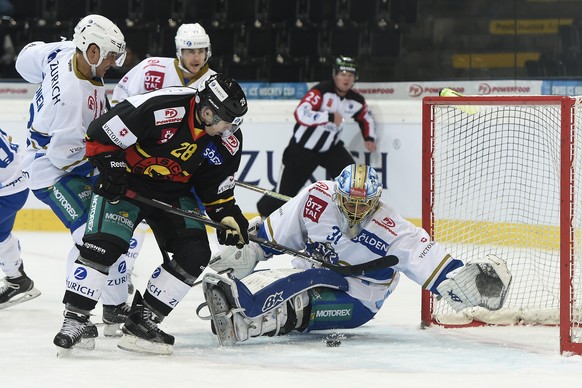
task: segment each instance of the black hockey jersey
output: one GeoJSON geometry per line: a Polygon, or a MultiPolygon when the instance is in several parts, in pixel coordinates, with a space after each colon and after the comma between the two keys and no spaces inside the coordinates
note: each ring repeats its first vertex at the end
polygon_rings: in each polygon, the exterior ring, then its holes
{"type": "Polygon", "coordinates": [[[195,90],[187,87],[170,87],[140,95],[132,96],[92,122],[87,131],[87,157],[121,149],[125,150],[127,166],[130,171],[129,188],[145,196],[162,200],[172,200],[194,188],[201,201],[208,209],[234,204],[234,176],[240,164],[242,141],[242,134],[240,130],[227,137],[208,135],[202,122],[198,121],[195,114],[195,90]]]}

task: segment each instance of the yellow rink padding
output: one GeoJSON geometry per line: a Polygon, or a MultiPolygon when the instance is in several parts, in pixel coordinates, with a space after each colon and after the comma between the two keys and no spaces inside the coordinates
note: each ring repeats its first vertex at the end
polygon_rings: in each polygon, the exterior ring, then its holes
{"type": "MultiPolygon", "coordinates": [[[[559,227],[555,226],[519,224],[511,223],[498,223],[471,221],[449,220],[440,220],[435,223],[435,240],[448,243],[483,244],[492,244],[505,246],[526,247],[537,249],[559,249],[559,227]]],[[[58,218],[49,209],[23,209],[17,215],[14,230],[35,231],[67,231],[58,218]]],[[[409,219],[409,221],[418,226],[422,225],[420,219],[409,219]]],[[[258,215],[257,213],[245,213],[246,218],[250,219],[258,215]]],[[[581,237],[581,232],[577,230],[576,235],[577,240],[581,237]]],[[[208,232],[212,232],[216,229],[207,227],[208,232]]]]}
{"type": "Polygon", "coordinates": [[[14,230],[39,231],[68,231],[50,209],[22,209],[17,213],[14,230]]]}
{"type": "MultiPolygon", "coordinates": [[[[23,209],[17,213],[14,229],[15,231],[19,230],[28,231],[67,231],[67,229],[63,226],[61,222],[50,209],[23,209]]],[[[248,220],[258,215],[258,213],[244,213],[248,220]]],[[[214,231],[213,227],[207,227],[207,231],[214,231]]]]}
{"type": "Polygon", "coordinates": [[[552,250],[559,249],[560,243],[560,228],[557,226],[525,224],[521,223],[498,223],[478,221],[454,220],[438,220],[434,226],[434,237],[436,241],[451,243],[474,244],[478,245],[487,244],[547,250],[552,250]]]}

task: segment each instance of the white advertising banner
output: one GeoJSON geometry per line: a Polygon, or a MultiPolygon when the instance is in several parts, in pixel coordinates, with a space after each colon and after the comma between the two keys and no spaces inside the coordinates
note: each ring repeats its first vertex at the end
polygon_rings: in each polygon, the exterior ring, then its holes
{"type": "MultiPolygon", "coordinates": [[[[421,102],[423,97],[437,95],[440,89],[447,87],[467,95],[550,94],[567,94],[579,92],[582,88],[582,81],[526,81],[503,80],[499,81],[449,81],[384,83],[357,83],[356,87],[367,99],[378,126],[378,152],[372,154],[365,152],[357,124],[347,121],[342,138],[357,161],[371,164],[379,172],[384,184],[383,199],[392,204],[407,218],[421,218],[421,102]]],[[[294,123],[293,112],[300,98],[312,84],[299,83],[294,84],[242,83],[249,96],[249,111],[242,129],[244,133],[244,153],[237,179],[268,189],[273,189],[279,177],[282,154],[291,136],[294,123]]],[[[0,127],[14,137],[21,146],[25,147],[29,106],[30,100],[37,86],[24,83],[3,83],[0,87],[0,98],[2,105],[0,112],[0,127]]],[[[236,194],[243,211],[254,214],[260,194],[243,188],[237,188],[236,194]]],[[[26,208],[46,209],[45,205],[30,195],[26,208]]],[[[320,167],[313,175],[313,179],[323,179],[326,175],[320,167]]],[[[109,84],[107,89],[112,90],[113,85],[109,84]]]]}

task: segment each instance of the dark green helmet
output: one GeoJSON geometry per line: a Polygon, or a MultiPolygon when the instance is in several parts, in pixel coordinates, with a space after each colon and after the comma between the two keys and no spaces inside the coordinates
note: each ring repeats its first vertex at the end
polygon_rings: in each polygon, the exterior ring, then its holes
{"type": "Polygon", "coordinates": [[[357,71],[357,64],[354,58],[346,56],[341,55],[336,58],[333,69],[333,77],[339,72],[344,71],[354,73],[357,79],[358,74],[357,71]]]}

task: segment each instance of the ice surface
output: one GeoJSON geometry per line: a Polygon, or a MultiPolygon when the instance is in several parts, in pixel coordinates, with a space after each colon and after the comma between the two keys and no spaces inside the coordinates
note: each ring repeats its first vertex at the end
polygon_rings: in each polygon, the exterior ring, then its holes
{"type": "MultiPolygon", "coordinates": [[[[21,243],[26,270],[43,294],[39,298],[11,308],[0,310],[0,387],[189,387],[400,387],[493,387],[497,386],[552,387],[580,386],[582,379],[582,356],[565,357],[559,354],[558,329],[550,327],[501,327],[461,329],[419,328],[420,287],[403,277],[401,283],[374,320],[358,329],[341,331],[346,337],[340,347],[330,348],[322,342],[325,332],[269,338],[252,339],[233,348],[219,348],[207,322],[198,318],[194,310],[203,300],[200,287],[195,287],[162,324],[162,329],[176,336],[175,354],[168,356],[152,356],[126,352],[116,348],[117,340],[100,336],[93,351],[78,350],[66,358],[58,358],[52,340],[62,324],[62,300],[66,260],[71,242],[68,233],[16,231],[21,243]]],[[[148,234],[144,249],[136,262],[134,282],[139,290],[143,290],[149,276],[161,259],[152,234],[148,234]]],[[[287,258],[276,258],[266,264],[281,266],[287,265],[287,258]]],[[[97,306],[93,322],[100,322],[101,306],[97,306]]]]}

